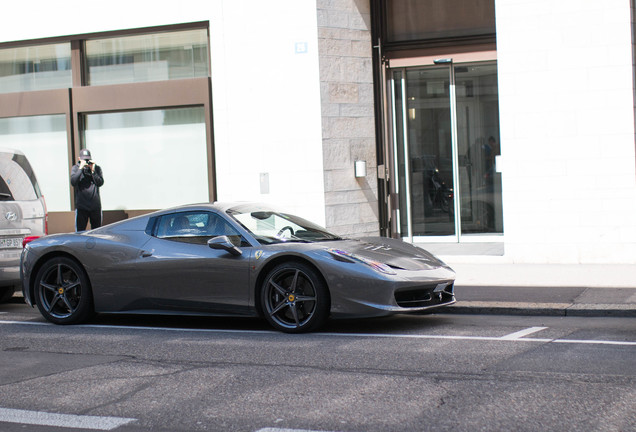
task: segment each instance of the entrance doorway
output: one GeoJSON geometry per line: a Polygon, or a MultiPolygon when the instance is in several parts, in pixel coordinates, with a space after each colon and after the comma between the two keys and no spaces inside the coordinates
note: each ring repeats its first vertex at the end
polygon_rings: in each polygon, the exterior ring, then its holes
{"type": "Polygon", "coordinates": [[[388,89],[391,103],[392,141],[388,149],[390,163],[389,172],[391,194],[397,198],[392,209],[393,227],[403,239],[413,242],[430,242],[493,241],[493,236],[502,236],[503,230],[501,187],[501,176],[497,169],[497,158],[500,154],[499,135],[499,116],[496,62],[466,63],[453,63],[451,59],[440,59],[433,66],[394,68],[388,70],[388,89]]]}

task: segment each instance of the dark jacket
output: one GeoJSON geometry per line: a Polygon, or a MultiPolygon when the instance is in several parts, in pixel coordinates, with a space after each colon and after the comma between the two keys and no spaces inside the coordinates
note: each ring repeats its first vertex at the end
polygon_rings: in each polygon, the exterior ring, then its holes
{"type": "Polygon", "coordinates": [[[95,171],[91,173],[90,171],[79,168],[79,162],[72,167],[71,174],[71,184],[74,188],[75,203],[75,207],[80,210],[89,211],[101,210],[101,203],[99,189],[104,183],[101,167],[95,164],[95,171]]]}

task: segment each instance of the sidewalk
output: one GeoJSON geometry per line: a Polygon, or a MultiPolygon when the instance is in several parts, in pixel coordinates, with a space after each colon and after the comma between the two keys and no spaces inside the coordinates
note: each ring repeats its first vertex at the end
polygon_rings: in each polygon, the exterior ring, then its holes
{"type": "Polygon", "coordinates": [[[488,259],[478,263],[474,256],[467,260],[460,256],[439,256],[455,270],[457,275],[455,287],[457,303],[444,312],[459,313],[537,315],[566,316],[607,316],[636,317],[636,265],[593,265],[575,264],[569,265],[547,264],[515,264],[488,259]]]}

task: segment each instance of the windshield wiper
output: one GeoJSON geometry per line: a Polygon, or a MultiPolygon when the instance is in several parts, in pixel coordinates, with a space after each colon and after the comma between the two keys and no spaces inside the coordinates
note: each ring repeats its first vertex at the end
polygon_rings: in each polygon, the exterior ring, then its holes
{"type": "Polygon", "coordinates": [[[298,243],[310,243],[313,241],[304,239],[296,238],[282,238],[279,240],[283,243],[297,242],[298,243]]]}
{"type": "Polygon", "coordinates": [[[332,241],[336,241],[345,240],[341,237],[321,237],[323,238],[317,238],[312,240],[315,242],[323,242],[332,241]]]}

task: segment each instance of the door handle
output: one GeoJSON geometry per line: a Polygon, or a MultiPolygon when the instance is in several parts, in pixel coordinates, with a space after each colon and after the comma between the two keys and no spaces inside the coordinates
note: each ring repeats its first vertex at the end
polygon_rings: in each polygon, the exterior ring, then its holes
{"type": "Polygon", "coordinates": [[[150,251],[142,250],[141,252],[141,256],[142,258],[146,258],[152,256],[154,250],[150,251]]]}

